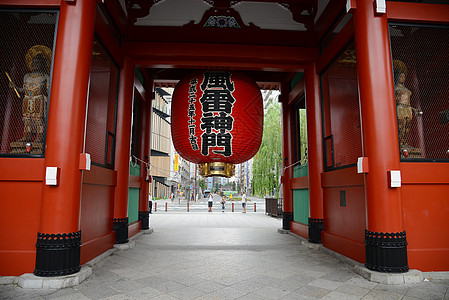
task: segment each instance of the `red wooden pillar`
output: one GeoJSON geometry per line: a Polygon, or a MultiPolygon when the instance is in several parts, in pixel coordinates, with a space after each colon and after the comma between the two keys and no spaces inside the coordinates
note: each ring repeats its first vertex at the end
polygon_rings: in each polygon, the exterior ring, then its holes
{"type": "Polygon", "coordinates": [[[289,91],[287,87],[289,83],[284,83],[281,88],[282,116],[282,148],[283,168],[284,168],[282,177],[283,187],[283,229],[290,230],[290,222],[293,221],[293,193],[290,186],[290,183],[293,176],[293,168],[290,166],[293,162],[293,153],[292,148],[293,144],[292,127],[294,123],[292,116],[292,109],[288,103],[288,97],[289,91]]]}
{"type": "Polygon", "coordinates": [[[321,243],[321,233],[324,229],[323,208],[323,190],[321,184],[321,174],[323,170],[322,128],[319,81],[316,71],[316,66],[314,63],[307,66],[305,73],[305,90],[306,98],[307,120],[308,155],[308,168],[309,190],[309,236],[308,240],[313,243],[321,243]]]}
{"type": "MultiPolygon", "coordinates": [[[[145,80],[151,81],[146,84],[146,98],[143,106],[141,122],[141,134],[140,138],[141,144],[140,159],[148,164],[150,163],[151,139],[151,121],[153,93],[152,92],[153,88],[153,84],[152,80],[147,79],[145,80]]],[[[141,222],[141,229],[144,230],[149,229],[149,215],[151,211],[149,204],[149,185],[150,181],[149,166],[141,162],[141,167],[142,185],[139,197],[139,219],[141,222]]]]}
{"type": "Polygon", "coordinates": [[[363,154],[369,161],[369,172],[365,176],[367,230],[365,231],[366,263],[367,268],[378,271],[387,272],[404,272],[408,270],[406,242],[406,237],[402,221],[400,189],[389,187],[388,172],[392,170],[400,170],[400,163],[398,139],[390,47],[387,18],[386,14],[377,15],[372,0],[359,0],[354,14],[354,27],[358,76],[359,82],[363,137],[363,154]]]}
{"type": "Polygon", "coordinates": [[[113,228],[116,233],[116,243],[119,244],[128,242],[128,208],[129,178],[130,144],[131,130],[132,102],[134,83],[134,67],[130,57],[125,57],[124,62],[124,66],[120,73],[119,95],[118,99],[117,116],[116,146],[115,155],[115,170],[117,173],[117,185],[115,191],[113,228]]]}
{"type": "Polygon", "coordinates": [[[36,246],[36,267],[34,273],[38,276],[59,276],[75,273],[80,270],[80,247],[81,243],[80,220],[80,198],[82,179],[82,173],[79,166],[83,145],[85,118],[93,40],[96,2],[91,0],[79,0],[73,6],[61,0],[60,13],[57,32],[57,39],[55,48],[53,73],[46,140],[45,161],[46,175],[50,174],[50,168],[56,167],[59,174],[57,178],[57,185],[47,185],[44,180],[40,223],[36,246]]]}

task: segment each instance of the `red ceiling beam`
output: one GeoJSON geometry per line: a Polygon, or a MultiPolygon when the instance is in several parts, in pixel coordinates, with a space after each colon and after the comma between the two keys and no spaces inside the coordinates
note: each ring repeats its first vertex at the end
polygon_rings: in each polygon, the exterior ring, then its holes
{"type": "Polygon", "coordinates": [[[420,22],[449,23],[449,5],[443,5],[415,3],[389,2],[387,2],[387,16],[389,20],[420,22]]]}
{"type": "Polygon", "coordinates": [[[316,43],[325,35],[327,31],[332,25],[336,20],[338,16],[343,10],[345,8],[346,0],[331,0],[317,21],[314,28],[315,32],[314,38],[316,43]]]}
{"type": "Polygon", "coordinates": [[[16,6],[14,7],[23,6],[30,6],[28,7],[37,6],[44,6],[48,7],[49,6],[56,7],[60,6],[61,0],[0,0],[0,6],[16,6]]]}
{"type": "Polygon", "coordinates": [[[305,65],[315,60],[318,55],[318,50],[314,48],[250,45],[220,44],[184,43],[135,42],[134,42],[124,42],[124,54],[133,58],[137,65],[154,68],[210,68],[217,67],[249,70],[295,72],[302,71],[305,65]]]}
{"type": "Polygon", "coordinates": [[[288,96],[288,104],[291,105],[295,104],[298,100],[305,92],[305,82],[303,78],[290,92],[288,96]]]}

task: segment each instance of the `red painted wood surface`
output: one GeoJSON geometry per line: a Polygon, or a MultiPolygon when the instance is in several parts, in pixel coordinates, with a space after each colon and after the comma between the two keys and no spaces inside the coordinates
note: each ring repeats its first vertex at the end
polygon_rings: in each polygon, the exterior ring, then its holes
{"type": "MultiPolygon", "coordinates": [[[[144,161],[149,162],[150,159],[151,145],[150,146],[151,141],[150,137],[151,133],[152,99],[153,80],[149,79],[146,79],[147,83],[143,95],[145,100],[143,103],[143,108],[141,122],[141,135],[140,139],[141,143],[140,155],[141,157],[140,159],[144,161]]],[[[144,164],[141,164],[141,168],[142,186],[139,196],[139,211],[149,211],[149,193],[150,191],[149,182],[144,180],[147,176],[145,166],[144,164]]],[[[143,92],[143,86],[142,89],[143,92]]]]}
{"type": "Polygon", "coordinates": [[[365,198],[363,176],[357,173],[356,167],[322,173],[322,177],[324,204],[324,231],[328,237],[325,241],[323,239],[323,245],[337,252],[341,253],[359,261],[364,261],[364,246],[363,249],[359,246],[351,250],[345,249],[353,244],[364,245],[364,238],[364,234],[366,225],[365,212],[365,198]],[[340,206],[340,191],[346,191],[346,206],[340,206]]]}
{"type": "Polygon", "coordinates": [[[308,239],[308,225],[293,221],[290,224],[290,231],[304,238],[308,239]]]}
{"type": "Polygon", "coordinates": [[[61,172],[59,186],[43,186],[42,199],[42,206],[39,233],[68,233],[80,231],[80,208],[81,174],[79,167],[79,157],[83,149],[84,129],[88,87],[92,52],[96,3],[92,1],[78,1],[76,5],[68,5],[63,0],[61,4],[54,55],[53,74],[51,89],[51,100],[49,106],[45,159],[45,167],[59,167],[61,172]]]}
{"type": "Polygon", "coordinates": [[[445,24],[449,23],[448,15],[449,15],[449,5],[443,5],[416,3],[404,3],[388,1],[387,4],[387,15],[389,20],[412,22],[416,21],[420,22],[438,23],[445,24]]]}
{"type": "Polygon", "coordinates": [[[132,101],[134,74],[134,66],[130,58],[128,56],[125,60],[124,67],[120,73],[119,96],[117,108],[117,125],[116,138],[115,161],[114,169],[117,171],[117,186],[115,191],[114,210],[114,218],[126,218],[128,213],[129,172],[130,143],[131,131],[132,101]]]}
{"type": "Polygon", "coordinates": [[[36,255],[36,249],[35,244],[39,225],[42,196],[42,183],[44,179],[44,159],[2,158],[0,161],[0,185],[2,208],[0,211],[0,235],[4,241],[0,245],[0,276],[17,276],[34,271],[36,255]]]}
{"type": "Polygon", "coordinates": [[[141,226],[141,221],[136,221],[128,225],[128,238],[130,238],[140,232],[141,226]]]}
{"type": "Polygon", "coordinates": [[[404,227],[407,233],[407,245],[409,264],[410,268],[417,269],[424,271],[445,271],[449,270],[449,234],[447,234],[447,228],[449,228],[449,207],[448,203],[449,187],[449,167],[447,163],[401,163],[402,187],[400,188],[402,200],[402,212],[404,227]]]}
{"type": "Polygon", "coordinates": [[[362,240],[362,243],[348,239],[344,238],[344,237],[328,233],[324,231],[322,234],[322,242],[325,247],[344,255],[348,257],[361,263],[365,263],[365,246],[362,240]]]}
{"type": "Polygon", "coordinates": [[[290,181],[290,189],[308,189],[309,187],[309,177],[307,176],[302,176],[304,177],[292,178],[290,181]]]}
{"type": "Polygon", "coordinates": [[[306,97],[307,121],[307,135],[308,139],[307,143],[308,161],[309,212],[311,218],[322,219],[323,217],[323,192],[321,182],[321,174],[323,170],[322,131],[322,126],[320,98],[319,79],[316,70],[315,64],[309,64],[305,73],[306,97]]]}
{"type": "Polygon", "coordinates": [[[377,232],[403,232],[400,191],[396,188],[388,188],[387,172],[391,170],[399,170],[398,139],[395,102],[394,100],[392,70],[388,25],[386,15],[376,15],[372,1],[368,0],[357,1],[357,8],[354,13],[354,26],[360,101],[361,114],[363,122],[363,156],[369,158],[369,172],[365,175],[367,230],[377,232]]]}
{"type": "Polygon", "coordinates": [[[292,106],[288,105],[288,93],[286,92],[288,89],[288,84],[284,83],[281,87],[281,97],[283,93],[287,96],[281,98],[282,102],[282,163],[284,170],[282,174],[283,186],[283,211],[286,212],[293,213],[293,195],[292,191],[290,187],[290,182],[293,177],[293,169],[290,165],[294,164],[293,159],[293,133],[294,131],[292,127],[294,122],[293,114],[295,110],[293,110],[292,106]]]}
{"type": "Polygon", "coordinates": [[[84,171],[81,205],[81,209],[80,226],[82,233],[81,263],[85,263],[111,248],[115,243],[115,232],[113,231],[112,224],[114,204],[114,193],[117,181],[116,176],[116,171],[92,165],[90,171],[84,171]]]}

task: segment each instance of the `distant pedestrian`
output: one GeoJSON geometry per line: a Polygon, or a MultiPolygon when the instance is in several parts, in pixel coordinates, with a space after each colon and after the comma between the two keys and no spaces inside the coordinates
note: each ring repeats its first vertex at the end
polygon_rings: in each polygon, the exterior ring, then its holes
{"type": "Polygon", "coordinates": [[[242,201],[243,213],[246,213],[246,208],[247,198],[245,193],[243,193],[242,197],[242,201]]]}
{"type": "Polygon", "coordinates": [[[221,202],[222,207],[222,211],[223,213],[225,209],[226,201],[225,196],[223,196],[221,202]]]}
{"type": "Polygon", "coordinates": [[[209,192],[208,203],[209,212],[212,212],[213,201],[213,197],[211,192],[210,194],[209,192]]]}
{"type": "Polygon", "coordinates": [[[152,211],[152,196],[150,192],[149,194],[149,212],[151,215],[152,211]]]}

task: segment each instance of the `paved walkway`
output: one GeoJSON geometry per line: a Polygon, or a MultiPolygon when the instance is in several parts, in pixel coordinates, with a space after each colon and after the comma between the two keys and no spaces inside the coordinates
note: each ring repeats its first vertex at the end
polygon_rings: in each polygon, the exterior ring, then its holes
{"type": "Polygon", "coordinates": [[[300,244],[299,240],[290,234],[278,234],[277,229],[281,227],[281,220],[266,216],[263,212],[234,213],[217,211],[210,213],[206,212],[172,213],[157,212],[151,215],[150,227],[155,231],[151,234],[145,234],[135,239],[136,246],[129,250],[116,252],[93,267],[93,274],[78,286],[58,290],[48,289],[23,289],[14,285],[0,285],[0,299],[208,299],[410,299],[449,299],[449,280],[430,278],[426,281],[416,284],[386,285],[370,282],[353,272],[348,265],[323,251],[309,248],[300,244]]]}

